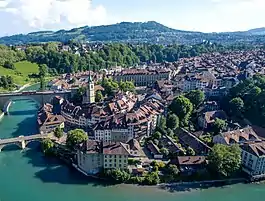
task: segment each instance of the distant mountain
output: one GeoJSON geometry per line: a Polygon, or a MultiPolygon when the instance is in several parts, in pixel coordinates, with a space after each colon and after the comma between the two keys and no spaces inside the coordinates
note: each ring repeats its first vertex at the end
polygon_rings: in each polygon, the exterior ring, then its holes
{"type": "Polygon", "coordinates": [[[247,33],[253,35],[265,35],[265,27],[261,28],[259,28],[248,30],[247,33]]]}
{"type": "Polygon", "coordinates": [[[4,37],[0,38],[0,43],[5,44],[18,44],[33,43],[57,41],[60,42],[66,42],[73,39],[79,41],[102,42],[148,43],[169,44],[175,43],[184,44],[190,44],[200,43],[206,40],[213,42],[228,43],[241,42],[256,43],[261,41],[260,36],[263,30],[262,29],[250,30],[246,32],[217,33],[206,33],[187,31],[173,29],[153,21],[141,23],[142,22],[126,22],[110,25],[90,27],[86,26],[69,30],[60,30],[55,32],[49,31],[45,31],[35,32],[24,35],[22,34],[4,37]]]}

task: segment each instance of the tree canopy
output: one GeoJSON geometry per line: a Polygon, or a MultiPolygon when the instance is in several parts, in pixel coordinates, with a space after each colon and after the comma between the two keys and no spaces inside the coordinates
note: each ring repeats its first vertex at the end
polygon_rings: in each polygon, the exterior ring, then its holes
{"type": "Polygon", "coordinates": [[[179,119],[177,115],[173,114],[169,114],[167,117],[166,124],[167,128],[169,128],[173,130],[174,130],[179,127],[179,119]]]}
{"type": "Polygon", "coordinates": [[[53,146],[54,148],[54,143],[49,139],[44,139],[42,142],[42,149],[45,155],[47,155],[51,154],[52,150],[53,146]]]}
{"type": "Polygon", "coordinates": [[[216,118],[213,124],[212,131],[213,129],[213,131],[216,135],[220,133],[221,132],[226,128],[227,124],[224,120],[217,118],[216,118]]]}
{"type": "Polygon", "coordinates": [[[231,175],[240,169],[241,165],[241,151],[238,145],[226,146],[227,145],[218,144],[214,146],[209,156],[209,164],[212,169],[216,171],[220,174],[225,176],[229,176],[231,175]]]}
{"type": "Polygon", "coordinates": [[[193,90],[189,92],[184,96],[188,98],[195,107],[198,107],[205,99],[205,95],[203,91],[199,90],[193,90]]]}
{"type": "Polygon", "coordinates": [[[97,91],[95,97],[95,101],[98,102],[99,102],[103,101],[104,97],[101,91],[97,91]]]}
{"type": "Polygon", "coordinates": [[[223,109],[232,115],[235,115],[240,117],[242,116],[248,119],[254,124],[258,125],[265,128],[265,120],[264,122],[265,116],[265,76],[261,75],[254,75],[253,78],[242,81],[237,85],[231,89],[229,93],[223,102],[223,109]]]}
{"type": "Polygon", "coordinates": [[[244,101],[239,97],[235,98],[233,98],[229,103],[230,111],[232,115],[236,116],[241,117],[244,111],[244,101]]]}
{"type": "Polygon", "coordinates": [[[66,143],[68,147],[73,148],[78,145],[82,143],[87,140],[88,140],[88,136],[87,135],[84,131],[85,130],[79,129],[74,129],[76,130],[72,130],[68,132],[67,136],[66,143]]]}
{"type": "Polygon", "coordinates": [[[63,129],[59,127],[56,127],[54,133],[55,137],[60,138],[63,136],[63,129]]]}
{"type": "Polygon", "coordinates": [[[189,99],[181,95],[181,96],[176,97],[173,101],[169,108],[170,108],[170,110],[178,116],[183,125],[187,125],[193,110],[193,106],[189,99]]]}

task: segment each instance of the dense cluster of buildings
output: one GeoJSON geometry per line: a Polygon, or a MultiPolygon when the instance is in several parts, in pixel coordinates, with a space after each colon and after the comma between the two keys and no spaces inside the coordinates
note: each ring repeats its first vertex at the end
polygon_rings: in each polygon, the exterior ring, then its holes
{"type": "MultiPolygon", "coordinates": [[[[207,98],[224,96],[229,89],[236,85],[241,80],[252,76],[257,73],[264,74],[265,60],[265,52],[260,50],[223,53],[217,53],[207,54],[197,57],[181,59],[175,64],[169,67],[162,66],[139,68],[132,68],[124,69],[120,67],[101,71],[97,73],[88,72],[64,75],[50,84],[55,90],[73,89],[84,85],[87,89],[83,98],[83,104],[79,106],[59,97],[55,98],[51,104],[47,104],[39,111],[38,122],[41,132],[49,132],[56,127],[82,128],[88,132],[89,140],[81,145],[77,154],[78,168],[86,174],[95,174],[104,169],[111,169],[115,168],[128,169],[128,157],[147,157],[139,143],[144,138],[152,136],[162,115],[167,115],[167,107],[172,101],[176,95],[196,89],[204,91],[207,98]],[[104,89],[100,86],[94,84],[93,80],[100,80],[104,77],[111,78],[117,81],[133,81],[136,86],[146,87],[145,94],[136,94],[129,92],[117,92],[113,97],[106,99],[100,103],[95,103],[95,91],[104,89]]],[[[206,101],[196,112],[198,116],[196,125],[200,131],[194,133],[182,128],[173,130],[178,139],[177,141],[164,133],[158,141],[150,140],[144,145],[153,160],[165,160],[165,154],[162,149],[166,150],[176,158],[170,162],[177,165],[183,173],[188,174],[204,168],[207,164],[207,156],[211,148],[202,138],[204,134],[211,130],[216,119],[220,119],[226,121],[226,127],[220,134],[213,136],[212,144],[223,144],[229,146],[236,144],[240,145],[242,152],[242,161],[243,171],[252,176],[265,175],[265,146],[264,141],[265,131],[257,127],[242,126],[229,120],[228,116],[215,101],[206,101]],[[178,156],[188,150],[194,151],[194,155],[178,156]]]]}
{"type": "Polygon", "coordinates": [[[265,65],[264,61],[265,57],[265,53],[264,50],[255,50],[251,51],[238,51],[221,53],[217,53],[205,54],[201,56],[180,59],[176,64],[180,70],[180,71],[173,79],[178,88],[185,92],[192,90],[199,89],[205,91],[206,95],[211,97],[214,96],[220,96],[224,95],[227,91],[235,85],[241,80],[251,77],[255,74],[265,74],[265,65]]]}

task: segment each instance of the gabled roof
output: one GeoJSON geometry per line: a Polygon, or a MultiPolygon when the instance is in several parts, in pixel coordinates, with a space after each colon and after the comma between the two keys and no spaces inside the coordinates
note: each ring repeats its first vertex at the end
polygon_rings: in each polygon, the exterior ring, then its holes
{"type": "Polygon", "coordinates": [[[247,128],[235,130],[226,132],[221,134],[222,138],[223,137],[227,144],[240,143],[248,142],[253,141],[261,141],[261,140],[252,127],[245,127],[247,128]]]}
{"type": "Polygon", "coordinates": [[[206,162],[206,157],[204,156],[180,156],[178,157],[177,158],[177,164],[180,165],[198,165],[205,164],[206,162]]]}
{"type": "Polygon", "coordinates": [[[259,157],[264,156],[265,156],[265,142],[255,142],[251,143],[247,143],[240,147],[244,150],[254,155],[259,157]]]}

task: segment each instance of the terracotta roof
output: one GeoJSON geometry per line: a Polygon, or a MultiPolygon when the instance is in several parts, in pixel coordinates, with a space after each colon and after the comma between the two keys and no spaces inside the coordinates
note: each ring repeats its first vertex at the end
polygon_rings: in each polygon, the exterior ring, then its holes
{"type": "Polygon", "coordinates": [[[48,112],[41,112],[43,113],[39,113],[37,121],[38,121],[39,126],[47,125],[60,124],[65,121],[64,117],[61,115],[54,115],[48,112]]]}
{"type": "Polygon", "coordinates": [[[180,165],[200,165],[206,163],[206,158],[203,156],[181,156],[177,157],[177,163],[180,165]]]}
{"type": "Polygon", "coordinates": [[[88,140],[86,143],[86,150],[85,148],[86,153],[99,153],[103,152],[100,150],[102,149],[101,142],[99,141],[88,140]]]}
{"type": "Polygon", "coordinates": [[[110,155],[130,155],[130,154],[127,149],[126,144],[120,143],[105,143],[104,141],[103,146],[103,154],[110,155]]]}
{"type": "Polygon", "coordinates": [[[244,150],[254,155],[259,157],[264,156],[265,156],[265,142],[258,142],[254,143],[247,143],[240,147],[244,150]]]}
{"type": "Polygon", "coordinates": [[[240,129],[223,133],[220,135],[223,137],[227,144],[236,143],[240,143],[252,141],[261,141],[257,134],[256,133],[253,129],[252,127],[247,127],[243,129],[240,129]]]}

